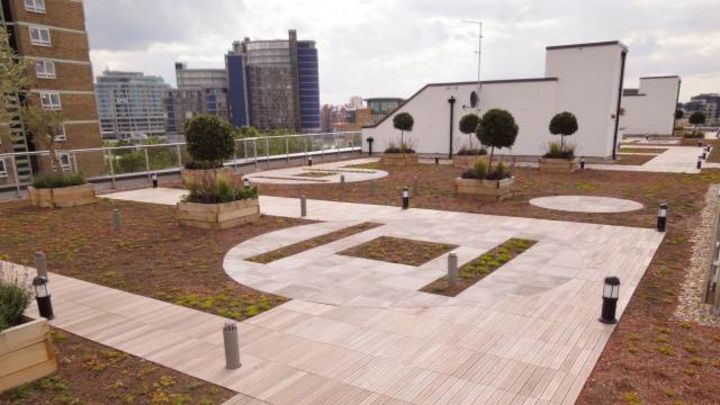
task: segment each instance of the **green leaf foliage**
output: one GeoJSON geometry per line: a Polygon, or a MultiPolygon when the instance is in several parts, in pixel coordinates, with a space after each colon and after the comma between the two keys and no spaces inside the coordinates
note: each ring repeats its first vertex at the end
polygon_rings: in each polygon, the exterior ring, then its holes
{"type": "Polygon", "coordinates": [[[700,111],[696,111],[691,114],[689,118],[689,122],[693,125],[700,125],[704,124],[706,119],[706,115],[702,112],[700,111]]]}
{"type": "Polygon", "coordinates": [[[62,188],[76,186],[85,184],[86,180],[82,174],[51,174],[42,176],[34,177],[32,185],[34,188],[41,189],[62,188]]]}
{"type": "Polygon", "coordinates": [[[568,136],[574,134],[578,129],[578,123],[575,115],[569,112],[565,111],[557,114],[551,119],[549,126],[549,130],[551,134],[555,135],[568,136]]]}
{"type": "Polygon", "coordinates": [[[509,148],[515,143],[519,129],[511,113],[502,109],[491,109],[484,114],[477,128],[476,133],[478,139],[483,145],[495,148],[509,148]]]}
{"type": "Polygon", "coordinates": [[[234,129],[228,122],[214,116],[206,115],[200,115],[186,122],[184,129],[184,133],[186,138],[188,152],[193,160],[200,162],[209,162],[217,166],[222,165],[223,161],[232,157],[234,148],[234,141],[233,137],[234,129]]]}
{"type": "Polygon", "coordinates": [[[476,114],[468,114],[464,116],[460,119],[459,127],[460,131],[465,134],[471,134],[475,132],[480,122],[480,117],[476,114]]]}
{"type": "Polygon", "coordinates": [[[404,112],[394,115],[393,122],[394,128],[403,131],[412,131],[414,123],[413,117],[409,113],[404,112]]]}

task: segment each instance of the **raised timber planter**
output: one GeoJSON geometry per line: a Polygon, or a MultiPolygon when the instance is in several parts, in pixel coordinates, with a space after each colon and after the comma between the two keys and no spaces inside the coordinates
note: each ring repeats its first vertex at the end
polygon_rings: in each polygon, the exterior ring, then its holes
{"type": "Polygon", "coordinates": [[[218,204],[209,204],[185,202],[178,203],[177,208],[177,218],[180,225],[194,227],[204,229],[218,230],[231,228],[258,220],[260,216],[259,199],[249,199],[218,204]]]}
{"type": "Polygon", "coordinates": [[[31,205],[38,207],[49,208],[62,208],[78,206],[90,204],[96,202],[95,195],[95,190],[93,184],[85,184],[81,185],[61,188],[43,189],[39,189],[32,187],[28,187],[31,205]]]}
{"type": "Polygon", "coordinates": [[[487,164],[489,160],[488,155],[453,155],[453,166],[457,168],[463,168],[470,169],[474,168],[477,161],[483,161],[487,164]]]}
{"type": "Polygon", "coordinates": [[[539,168],[540,172],[561,173],[570,173],[574,172],[579,169],[579,158],[569,159],[561,159],[541,158],[539,161],[539,168]]]}
{"type": "Polygon", "coordinates": [[[5,330],[0,333],[0,393],[51,374],[57,370],[57,363],[54,348],[49,337],[49,327],[46,319],[40,318],[5,330]]]}
{"type": "Polygon", "coordinates": [[[384,153],[381,158],[380,162],[382,166],[393,167],[413,166],[418,164],[418,158],[416,153],[384,153]]]}
{"type": "Polygon", "coordinates": [[[199,184],[206,179],[211,180],[214,178],[218,181],[224,181],[230,185],[240,185],[240,176],[237,175],[232,167],[223,167],[223,168],[204,170],[195,170],[185,169],[181,170],[182,183],[184,187],[188,187],[192,184],[199,184]]]}
{"type": "Polygon", "coordinates": [[[486,180],[470,179],[456,178],[454,186],[457,195],[466,195],[478,197],[483,200],[494,201],[501,201],[512,197],[512,187],[514,183],[514,178],[510,178],[501,180],[486,180]]]}

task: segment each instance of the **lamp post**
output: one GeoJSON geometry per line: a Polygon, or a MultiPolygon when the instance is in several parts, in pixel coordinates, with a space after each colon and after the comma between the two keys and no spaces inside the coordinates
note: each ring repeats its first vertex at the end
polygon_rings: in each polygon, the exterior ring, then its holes
{"type": "Polygon", "coordinates": [[[663,203],[659,205],[659,209],[657,219],[657,230],[660,232],[666,232],[667,222],[668,205],[667,203],[663,203]]]}
{"type": "Polygon", "coordinates": [[[617,303],[619,296],[620,281],[618,277],[612,276],[605,278],[603,292],[603,302],[600,322],[607,324],[613,324],[617,323],[616,314],[617,303]]]}
{"type": "Polygon", "coordinates": [[[368,137],[367,140],[368,145],[369,149],[369,156],[372,156],[373,150],[373,146],[374,138],[372,137],[368,137]]]}
{"type": "Polygon", "coordinates": [[[33,284],[35,290],[36,300],[38,305],[39,315],[49,320],[53,319],[54,317],[51,299],[47,284],[48,284],[48,279],[43,276],[36,276],[33,280],[32,284],[33,284]]]}

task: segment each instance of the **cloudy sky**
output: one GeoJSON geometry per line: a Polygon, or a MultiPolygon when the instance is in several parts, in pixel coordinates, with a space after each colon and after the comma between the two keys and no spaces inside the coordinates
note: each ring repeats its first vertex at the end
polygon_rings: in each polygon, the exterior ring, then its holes
{"type": "Polygon", "coordinates": [[[720,24],[717,17],[718,0],[312,0],[90,0],[85,3],[92,58],[96,75],[106,69],[138,71],[162,77],[175,87],[174,61],[185,61],[192,67],[223,67],[225,54],[233,41],[245,37],[256,39],[287,38],[288,28],[297,28],[299,39],[314,39],[319,47],[321,103],[344,103],[352,94],[366,97],[389,96],[407,97],[428,82],[467,81],[476,79],[477,28],[463,19],[483,20],[482,79],[500,79],[544,76],[544,46],[619,39],[629,47],[626,87],[637,86],[637,77],[649,75],[677,74],[682,77],[681,101],[700,92],[720,92],[720,24]]]}

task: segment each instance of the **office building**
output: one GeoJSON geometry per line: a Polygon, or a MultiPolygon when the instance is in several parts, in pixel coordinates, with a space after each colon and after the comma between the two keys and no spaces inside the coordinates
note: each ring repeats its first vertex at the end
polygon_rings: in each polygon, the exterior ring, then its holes
{"type": "MultiPolygon", "coordinates": [[[[32,62],[28,92],[20,95],[19,103],[39,105],[43,108],[61,111],[65,120],[63,129],[56,137],[58,150],[101,147],[101,139],[95,99],[92,68],[89,56],[88,38],[85,28],[83,2],[72,0],[1,0],[0,24],[11,33],[10,45],[21,58],[32,62]]],[[[4,131],[0,143],[0,153],[46,150],[46,145],[35,143],[16,117],[9,125],[10,131],[4,131]]],[[[88,176],[98,175],[105,171],[101,154],[78,154],[74,156],[61,152],[59,156],[63,171],[72,171],[75,167],[88,176]]],[[[45,158],[39,159],[20,156],[17,160],[17,176],[22,183],[29,182],[32,175],[49,170],[49,161],[45,158]]],[[[2,161],[0,165],[6,169],[0,171],[0,186],[15,182],[15,174],[10,163],[2,161]]]]}
{"type": "Polygon", "coordinates": [[[290,30],[288,40],[267,40],[251,41],[248,37],[242,42],[235,42],[232,49],[226,56],[229,90],[230,115],[231,121],[235,126],[251,125],[261,130],[290,129],[300,132],[317,132],[321,129],[320,114],[318,55],[314,41],[298,41],[296,31],[290,30]]]}
{"type": "Polygon", "coordinates": [[[376,98],[369,98],[365,99],[367,106],[372,112],[373,118],[373,122],[378,122],[383,119],[389,114],[399,107],[405,100],[401,98],[387,97],[378,97],[376,98]]]}
{"type": "Polygon", "coordinates": [[[95,89],[102,136],[107,139],[125,139],[152,136],[164,136],[166,132],[166,113],[165,98],[169,88],[161,77],[151,76],[146,76],[142,73],[130,72],[104,71],[102,76],[97,77],[95,89]]]}
{"type": "Polygon", "coordinates": [[[683,105],[683,110],[688,113],[688,117],[692,112],[699,111],[704,113],[706,117],[706,121],[711,124],[716,124],[720,119],[720,93],[706,93],[691,97],[691,100],[683,105]]]}
{"type": "Polygon", "coordinates": [[[185,63],[176,63],[175,67],[177,82],[177,92],[171,96],[174,100],[173,114],[175,118],[175,128],[181,132],[185,121],[197,115],[207,114],[229,119],[228,84],[228,77],[226,69],[189,69],[185,63]]]}

